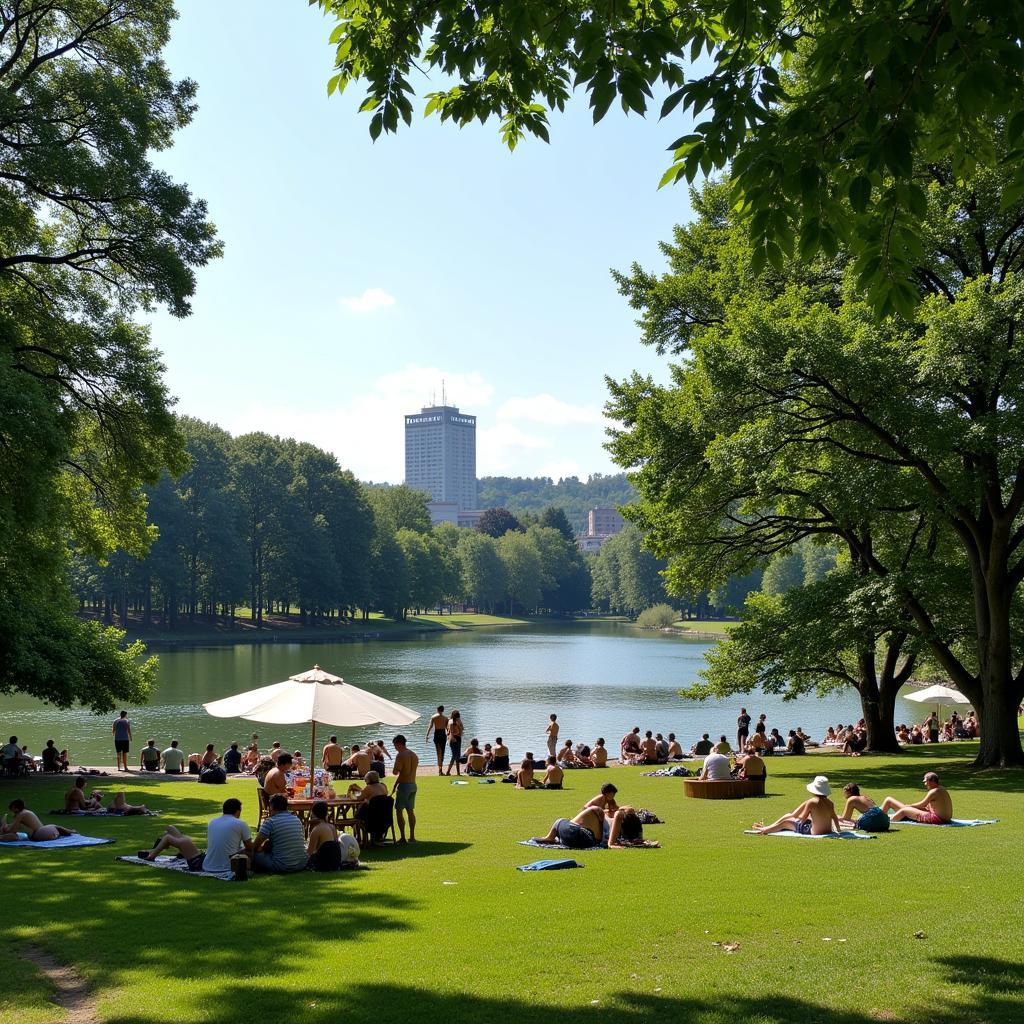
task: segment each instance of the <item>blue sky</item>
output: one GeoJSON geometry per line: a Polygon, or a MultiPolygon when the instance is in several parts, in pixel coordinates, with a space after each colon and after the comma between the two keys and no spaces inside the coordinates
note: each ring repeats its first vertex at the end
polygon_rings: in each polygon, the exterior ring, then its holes
{"type": "Polygon", "coordinates": [[[478,416],[478,474],[559,475],[614,471],[603,445],[604,374],[622,378],[634,369],[663,376],[662,362],[639,342],[633,313],[616,291],[608,269],[663,265],[656,244],[690,214],[685,188],[656,189],[669,157],[664,147],[688,127],[676,116],[665,123],[612,112],[595,129],[582,94],[565,114],[553,117],[551,145],[530,139],[509,155],[492,124],[462,129],[417,115],[411,128],[371,143],[356,84],[341,99],[325,94],[332,65],[328,20],[299,0],[178,0],[179,18],[166,56],[174,75],[199,82],[199,113],[158,162],[205,199],[226,246],[225,257],[201,271],[192,316],[181,321],[156,313],[151,324],[180,411],[218,423],[235,433],[258,429],[311,441],[332,451],[362,479],[400,481],[403,473],[402,413],[416,411],[445,385],[449,401],[478,416]]]}

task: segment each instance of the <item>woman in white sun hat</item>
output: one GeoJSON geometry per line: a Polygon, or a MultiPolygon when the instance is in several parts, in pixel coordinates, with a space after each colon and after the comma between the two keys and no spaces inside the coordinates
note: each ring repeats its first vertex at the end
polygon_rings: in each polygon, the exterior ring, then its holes
{"type": "Polygon", "coordinates": [[[828,798],[831,790],[827,777],[820,775],[805,787],[812,795],[791,813],[783,816],[769,826],[759,822],[754,824],[753,830],[761,834],[790,830],[806,835],[824,835],[840,831],[840,825],[833,802],[828,798]]]}

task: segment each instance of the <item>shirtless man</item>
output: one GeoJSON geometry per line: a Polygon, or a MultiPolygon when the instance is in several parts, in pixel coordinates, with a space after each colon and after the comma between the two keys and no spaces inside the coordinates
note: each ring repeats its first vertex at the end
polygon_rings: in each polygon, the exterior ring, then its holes
{"type": "Polygon", "coordinates": [[[593,750],[591,756],[594,766],[599,769],[606,767],[608,756],[604,738],[597,739],[593,750]]]}
{"type": "Polygon", "coordinates": [[[684,756],[683,751],[674,733],[669,733],[668,740],[668,747],[667,758],[670,760],[682,760],[684,756]]]}
{"type": "Polygon", "coordinates": [[[75,830],[52,824],[43,825],[35,813],[25,807],[24,800],[14,798],[9,805],[9,810],[15,815],[9,823],[7,814],[4,814],[0,823],[0,842],[13,842],[19,840],[18,832],[27,833],[28,839],[33,842],[42,842],[76,834],[75,830]]]}
{"type": "Polygon", "coordinates": [[[392,772],[396,779],[392,792],[395,802],[395,808],[399,834],[399,843],[406,843],[405,826],[405,815],[408,814],[409,824],[408,842],[415,842],[415,828],[416,824],[415,807],[417,789],[416,776],[419,760],[417,755],[407,747],[405,735],[396,735],[393,740],[396,752],[392,772]]]}
{"type": "MultiPolygon", "coordinates": [[[[564,744],[555,757],[557,762],[571,765],[575,765],[578,760],[573,748],[571,739],[567,739],[564,744]]],[[[547,762],[550,763],[550,756],[547,762]]]]}
{"type": "Polygon", "coordinates": [[[564,777],[564,773],[554,756],[548,756],[546,763],[546,771],[544,776],[540,783],[540,788],[551,789],[561,789],[564,777]]]}
{"type": "Polygon", "coordinates": [[[762,835],[780,831],[791,830],[804,835],[826,835],[840,831],[840,823],[837,817],[833,803],[828,797],[831,791],[828,779],[824,776],[818,776],[805,788],[812,794],[811,798],[805,801],[790,814],[784,815],[775,822],[769,825],[758,822],[752,826],[753,830],[762,835]]]}
{"type": "Polygon", "coordinates": [[[291,769],[292,761],[292,755],[285,753],[278,756],[276,766],[267,773],[264,779],[263,788],[268,801],[273,796],[278,794],[287,795],[287,781],[285,773],[291,769]]]}
{"type": "Polygon", "coordinates": [[[436,750],[439,775],[443,768],[447,738],[448,717],[444,713],[444,705],[439,705],[436,712],[429,720],[425,738],[433,741],[436,750]]]}
{"type": "Polygon", "coordinates": [[[516,774],[516,789],[526,789],[535,788],[536,784],[534,778],[533,759],[528,757],[523,760],[519,769],[516,774]]]}
{"type": "Polygon", "coordinates": [[[330,772],[332,776],[337,777],[340,775],[340,770],[344,757],[344,748],[338,744],[337,737],[332,735],[322,751],[322,766],[330,772]]]}
{"type": "Polygon", "coordinates": [[[840,817],[841,821],[853,821],[854,812],[861,814],[876,806],[872,798],[861,794],[859,787],[856,783],[849,783],[843,787],[843,793],[846,798],[844,809],[840,817]]]}
{"type": "Polygon", "coordinates": [[[885,798],[881,806],[885,812],[894,811],[892,821],[910,820],[925,824],[939,825],[949,824],[953,816],[952,799],[950,793],[940,785],[938,775],[934,772],[927,772],[922,779],[927,791],[925,797],[913,804],[906,804],[890,796],[885,798]]]}
{"type": "Polygon", "coordinates": [[[487,767],[487,762],[484,752],[480,749],[479,742],[476,738],[472,738],[466,756],[466,763],[467,773],[471,773],[477,775],[484,775],[487,767]]]}
{"type": "Polygon", "coordinates": [[[639,754],[640,748],[640,727],[634,727],[631,732],[625,734],[620,742],[620,760],[624,763],[630,763],[629,759],[631,755],[639,754]]]}
{"type": "Polygon", "coordinates": [[[180,832],[175,826],[169,825],[166,829],[165,833],[151,851],[142,858],[153,861],[168,847],[174,848],[182,858],[186,860],[190,871],[202,871],[205,854],[199,850],[194,840],[180,832]]]}
{"type": "Polygon", "coordinates": [[[102,805],[95,791],[90,797],[86,796],[84,788],[86,781],[85,776],[76,776],[73,785],[65,794],[64,810],[68,813],[98,811],[102,809],[102,805]]]}
{"type": "Polygon", "coordinates": [[[657,744],[653,737],[652,731],[648,730],[640,744],[641,763],[651,765],[658,763],[657,744]]]}
{"type": "Polygon", "coordinates": [[[547,747],[549,756],[556,756],[557,742],[560,727],[557,721],[557,715],[553,713],[549,716],[550,720],[548,725],[545,731],[547,735],[547,747]]]}
{"type": "Polygon", "coordinates": [[[496,739],[492,749],[492,756],[489,768],[494,771],[509,771],[509,758],[510,754],[509,749],[503,742],[502,737],[498,736],[496,739]]]}
{"type": "Polygon", "coordinates": [[[344,762],[344,766],[347,770],[347,777],[351,777],[354,773],[358,778],[364,778],[366,774],[371,768],[371,757],[367,751],[361,749],[359,744],[353,744],[351,756],[344,762]]]}
{"type": "MultiPolygon", "coordinates": [[[[549,844],[559,842],[570,848],[582,849],[595,847],[604,842],[610,850],[636,844],[642,837],[642,828],[635,810],[630,807],[619,808],[610,818],[597,807],[586,805],[571,821],[563,818],[556,820],[546,837],[534,837],[534,843],[549,844]]],[[[644,845],[657,846],[657,842],[644,845]]]]}
{"type": "Polygon", "coordinates": [[[601,789],[599,794],[586,803],[585,807],[595,807],[600,808],[606,815],[612,815],[618,810],[618,806],[615,797],[617,793],[617,787],[613,784],[609,782],[602,785],[601,789]]]}

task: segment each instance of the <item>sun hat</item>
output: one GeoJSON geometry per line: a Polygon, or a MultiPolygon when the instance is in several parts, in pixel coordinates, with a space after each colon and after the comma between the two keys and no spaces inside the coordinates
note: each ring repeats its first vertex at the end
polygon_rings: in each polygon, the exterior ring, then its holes
{"type": "Polygon", "coordinates": [[[829,796],[831,789],[827,776],[819,775],[811,783],[807,784],[806,789],[813,794],[823,796],[829,796]]]}

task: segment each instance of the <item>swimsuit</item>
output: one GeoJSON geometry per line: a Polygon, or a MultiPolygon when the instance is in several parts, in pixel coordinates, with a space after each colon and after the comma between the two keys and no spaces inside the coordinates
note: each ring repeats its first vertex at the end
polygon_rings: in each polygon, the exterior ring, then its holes
{"type": "Polygon", "coordinates": [[[435,746],[444,748],[446,740],[446,730],[442,728],[434,728],[433,741],[435,746]]]}
{"type": "Polygon", "coordinates": [[[944,825],[949,824],[949,819],[944,819],[940,817],[933,811],[925,811],[918,820],[920,823],[932,825],[944,825]]]}
{"type": "Polygon", "coordinates": [[[812,835],[812,821],[809,819],[799,821],[795,826],[793,830],[802,835],[812,835]]]}

